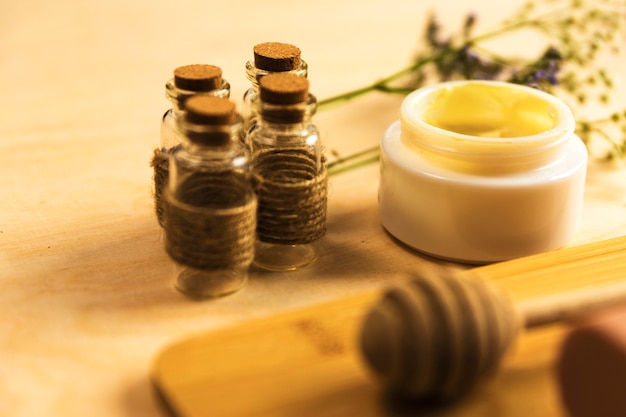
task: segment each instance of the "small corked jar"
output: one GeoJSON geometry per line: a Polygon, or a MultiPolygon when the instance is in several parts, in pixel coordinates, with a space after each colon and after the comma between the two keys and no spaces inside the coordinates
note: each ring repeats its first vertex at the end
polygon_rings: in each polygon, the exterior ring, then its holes
{"type": "Polygon", "coordinates": [[[176,262],[175,275],[176,286],[181,292],[196,298],[215,297],[231,293],[243,287],[248,278],[248,270],[254,258],[257,200],[252,183],[248,149],[239,140],[241,120],[236,113],[234,103],[228,99],[205,95],[196,95],[187,100],[185,113],[179,122],[183,140],[179,149],[170,157],[170,175],[165,194],[164,217],[165,246],[167,254],[176,262]]]}
{"type": "Polygon", "coordinates": [[[260,80],[260,95],[259,116],[256,127],[250,131],[248,141],[252,148],[253,171],[259,202],[255,264],[260,267],[273,270],[292,270],[308,265],[318,257],[318,242],[326,232],[327,178],[323,149],[317,128],[313,123],[311,108],[308,104],[311,97],[308,80],[289,73],[268,74],[260,80]]]}
{"type": "MultiPolygon", "coordinates": [[[[274,42],[257,43],[253,48],[253,55],[254,59],[246,62],[246,76],[252,85],[244,95],[242,112],[247,128],[251,127],[254,123],[258,112],[259,98],[259,82],[265,75],[276,73],[290,73],[303,78],[307,78],[308,74],[308,65],[301,57],[301,50],[297,47],[288,43],[274,42]]],[[[314,112],[317,106],[317,101],[310,101],[309,106],[313,107],[310,111],[314,112]]]]}
{"type": "Polygon", "coordinates": [[[217,66],[206,64],[193,64],[179,67],[173,71],[173,76],[165,85],[166,98],[170,101],[172,107],[166,111],[162,118],[159,145],[154,149],[151,165],[153,169],[153,191],[155,202],[155,209],[158,222],[162,227],[163,206],[162,202],[163,188],[168,181],[169,171],[169,156],[181,143],[181,135],[176,124],[184,109],[185,101],[190,97],[197,94],[206,94],[226,98],[230,98],[230,84],[222,76],[222,69],[217,66]]]}

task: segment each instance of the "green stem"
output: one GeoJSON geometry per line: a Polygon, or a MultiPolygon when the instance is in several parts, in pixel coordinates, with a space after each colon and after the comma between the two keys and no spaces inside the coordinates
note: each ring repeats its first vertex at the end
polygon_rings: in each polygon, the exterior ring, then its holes
{"type": "Polygon", "coordinates": [[[322,100],[318,101],[318,108],[322,110],[334,105],[344,102],[365,94],[375,91],[386,90],[392,88],[387,85],[393,81],[422,67],[429,63],[437,60],[454,53],[458,52],[461,48],[450,48],[441,51],[438,53],[422,59],[402,69],[367,86],[353,90],[322,100]]]}
{"type": "Polygon", "coordinates": [[[602,129],[597,127],[592,127],[591,133],[594,133],[598,135],[605,140],[605,141],[613,146],[617,146],[618,144],[613,138],[602,129]]]}
{"type": "Polygon", "coordinates": [[[346,157],[340,157],[331,162],[326,165],[329,170],[334,168],[339,165],[345,164],[345,163],[369,154],[373,152],[377,152],[379,148],[378,144],[377,146],[372,147],[356,153],[350,155],[346,157]]]}
{"type": "Polygon", "coordinates": [[[323,110],[327,108],[331,105],[335,105],[345,101],[347,101],[375,90],[375,84],[368,86],[364,87],[344,93],[322,100],[318,101],[318,109],[323,110]]]}
{"type": "Polygon", "coordinates": [[[478,43],[501,35],[507,33],[513,32],[521,29],[530,27],[545,32],[546,28],[545,22],[552,17],[560,18],[563,14],[568,12],[570,9],[566,7],[561,7],[547,12],[531,18],[514,21],[495,30],[477,36],[471,39],[468,43],[478,43]]]}
{"type": "Polygon", "coordinates": [[[602,124],[615,123],[618,121],[613,118],[613,114],[617,114],[613,112],[610,116],[591,120],[581,120],[577,123],[580,125],[584,124],[588,124],[590,126],[597,126],[602,124]]]}
{"type": "Polygon", "coordinates": [[[527,27],[538,27],[542,22],[542,20],[551,15],[558,15],[564,11],[561,8],[544,14],[529,20],[520,20],[469,39],[459,47],[452,47],[442,50],[437,53],[421,59],[406,67],[383,78],[369,85],[330,97],[319,101],[318,104],[320,110],[326,109],[330,107],[374,91],[384,91],[394,93],[406,92],[406,90],[392,88],[387,84],[415,71],[432,62],[435,62],[449,55],[457,53],[466,46],[481,42],[489,39],[527,27]]]}
{"type": "Polygon", "coordinates": [[[510,33],[521,29],[525,27],[531,27],[536,26],[538,22],[540,22],[537,18],[530,20],[523,20],[511,23],[511,24],[503,26],[497,29],[474,37],[468,41],[468,44],[473,44],[488,40],[497,37],[506,33],[510,33]]]}
{"type": "Polygon", "coordinates": [[[328,175],[331,176],[355,169],[374,163],[378,161],[381,156],[377,154],[369,158],[350,164],[343,166],[339,166],[328,170],[328,175]]]}

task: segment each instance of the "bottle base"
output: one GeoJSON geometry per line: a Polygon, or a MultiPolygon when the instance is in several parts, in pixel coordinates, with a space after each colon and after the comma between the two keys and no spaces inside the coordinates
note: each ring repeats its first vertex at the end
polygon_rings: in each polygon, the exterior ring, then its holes
{"type": "Polygon", "coordinates": [[[254,263],[259,268],[275,271],[292,271],[309,265],[317,259],[317,246],[315,243],[291,245],[281,244],[274,244],[257,241],[254,263]]]}
{"type": "Polygon", "coordinates": [[[215,298],[225,296],[237,292],[247,284],[248,278],[247,270],[233,269],[201,270],[185,266],[176,265],[175,268],[175,275],[176,279],[175,284],[177,290],[189,297],[198,299],[215,298]]]}

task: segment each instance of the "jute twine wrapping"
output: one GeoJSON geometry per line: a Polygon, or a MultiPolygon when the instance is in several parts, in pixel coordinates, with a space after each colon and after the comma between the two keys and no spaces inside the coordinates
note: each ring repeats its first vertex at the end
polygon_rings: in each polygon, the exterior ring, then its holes
{"type": "Polygon", "coordinates": [[[326,231],[327,193],[328,182],[326,168],[319,169],[314,156],[305,149],[292,148],[294,149],[275,149],[262,151],[255,155],[253,160],[255,184],[259,200],[257,224],[257,237],[262,242],[278,244],[307,244],[320,239],[326,231]]]}
{"type": "Polygon", "coordinates": [[[169,153],[165,152],[158,148],[156,148],[153,153],[153,157],[150,164],[153,169],[154,192],[155,210],[158,222],[161,227],[163,227],[163,192],[168,181],[169,177],[169,153]]]}
{"type": "Polygon", "coordinates": [[[170,257],[180,264],[202,270],[209,270],[247,268],[253,261],[254,253],[257,201],[253,193],[249,189],[248,178],[236,176],[231,173],[213,173],[201,172],[192,174],[176,189],[176,199],[167,187],[165,191],[164,206],[165,248],[170,257]]]}

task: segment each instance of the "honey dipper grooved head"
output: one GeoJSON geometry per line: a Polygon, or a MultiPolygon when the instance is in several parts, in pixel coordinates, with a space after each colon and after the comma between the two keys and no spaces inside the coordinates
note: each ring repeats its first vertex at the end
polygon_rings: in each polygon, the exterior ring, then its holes
{"type": "Polygon", "coordinates": [[[388,290],[365,318],[361,332],[361,349],[365,360],[387,390],[413,400],[436,401],[450,401],[464,394],[482,377],[496,368],[503,354],[516,336],[519,329],[519,321],[511,305],[505,297],[477,279],[445,271],[436,273],[424,274],[388,290]]]}

